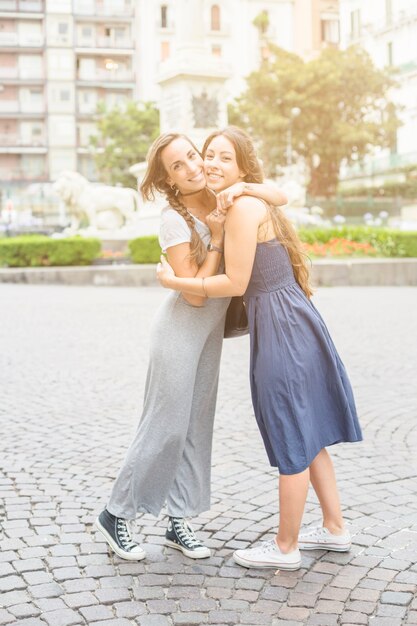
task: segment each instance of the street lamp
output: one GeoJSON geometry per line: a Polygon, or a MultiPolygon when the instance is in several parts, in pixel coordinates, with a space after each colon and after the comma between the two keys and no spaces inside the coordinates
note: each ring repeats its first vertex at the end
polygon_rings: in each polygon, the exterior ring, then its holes
{"type": "Polygon", "coordinates": [[[292,165],[292,123],[295,118],[301,113],[301,109],[298,107],[292,107],[290,111],[290,115],[287,132],[287,139],[286,158],[288,167],[292,165]]]}

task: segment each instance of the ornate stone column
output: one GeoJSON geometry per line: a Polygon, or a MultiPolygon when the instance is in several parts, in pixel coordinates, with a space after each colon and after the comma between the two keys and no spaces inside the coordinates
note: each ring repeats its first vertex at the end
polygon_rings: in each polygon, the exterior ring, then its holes
{"type": "Polygon", "coordinates": [[[161,87],[160,107],[161,121],[161,132],[178,131],[186,134],[201,148],[205,138],[214,129],[227,125],[227,109],[224,85],[231,72],[229,66],[220,58],[212,55],[205,42],[204,4],[203,0],[177,0],[176,23],[179,36],[179,45],[173,56],[163,63],[158,81],[161,87]]]}

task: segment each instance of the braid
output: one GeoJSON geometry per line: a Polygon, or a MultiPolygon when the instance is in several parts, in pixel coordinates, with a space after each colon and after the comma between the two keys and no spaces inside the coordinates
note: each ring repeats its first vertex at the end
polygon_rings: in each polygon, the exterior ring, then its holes
{"type": "Polygon", "coordinates": [[[156,192],[165,195],[171,207],[177,211],[183,218],[189,227],[191,233],[190,250],[190,259],[196,262],[199,267],[202,265],[207,253],[205,246],[196,229],[194,219],[185,206],[167,182],[167,173],[164,167],[161,156],[162,151],[174,140],[180,138],[184,139],[198,152],[197,148],[194,145],[185,135],[177,133],[164,133],[155,140],[149,150],[147,158],[148,166],[140,188],[143,198],[148,201],[154,200],[156,192]]]}
{"type": "Polygon", "coordinates": [[[200,267],[206,258],[207,250],[202,240],[195,227],[195,220],[186,207],[180,199],[179,195],[176,195],[173,189],[169,188],[166,192],[167,198],[171,207],[177,211],[186,222],[191,232],[190,251],[190,259],[196,262],[199,267],[200,267]]]}

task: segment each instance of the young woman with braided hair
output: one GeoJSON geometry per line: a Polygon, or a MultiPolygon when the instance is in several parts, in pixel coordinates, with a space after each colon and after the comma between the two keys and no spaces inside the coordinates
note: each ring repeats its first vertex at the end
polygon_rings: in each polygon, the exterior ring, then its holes
{"type": "MultiPolygon", "coordinates": [[[[171,293],[156,313],[151,332],[150,359],[146,383],[142,416],[135,436],[114,485],[107,506],[96,520],[96,525],[114,551],[123,559],[140,560],[146,556],[145,551],[132,539],[129,522],[140,511],[158,516],[165,502],[169,517],[165,543],[182,551],[186,556],[196,559],[210,556],[210,551],[195,535],[187,519],[210,508],[210,473],[212,438],[221,351],[228,298],[211,299],[186,293],[171,293]]],[[[144,199],[153,200],[156,193],[164,194],[169,204],[162,210],[160,229],[160,245],[179,276],[207,278],[222,270],[223,242],[225,213],[222,209],[235,197],[243,193],[254,194],[276,204],[286,204],[286,197],[273,185],[237,185],[220,195],[217,203],[215,194],[207,189],[201,156],[189,139],[181,134],[167,133],[157,138],[149,150],[147,171],[140,187],[144,199]]]]}
{"type": "MultiPolygon", "coordinates": [[[[344,525],[333,466],[326,447],[341,442],[356,442],[362,439],[352,391],[346,372],[322,318],[312,303],[308,269],[300,241],[293,227],[281,211],[255,198],[239,197],[228,212],[225,224],[225,274],[208,277],[187,278],[178,276],[162,256],[157,276],[164,287],[184,291],[196,297],[219,298],[245,294],[251,340],[251,388],[255,415],[271,465],[279,469],[279,528],[275,538],[257,547],[235,551],[234,560],[245,567],[269,567],[292,570],[299,569],[301,562],[299,548],[348,551],[352,541],[344,525]],[[310,480],[317,494],[323,514],[323,525],[298,535],[310,480]]],[[[217,192],[241,179],[262,182],[262,173],[252,142],[245,132],[233,126],[210,135],[203,149],[207,184],[217,192]]]]}

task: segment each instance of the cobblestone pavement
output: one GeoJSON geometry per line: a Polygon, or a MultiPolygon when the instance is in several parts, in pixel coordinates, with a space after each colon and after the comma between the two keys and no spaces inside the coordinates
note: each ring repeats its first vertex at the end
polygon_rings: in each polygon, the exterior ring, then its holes
{"type": "MultiPolygon", "coordinates": [[[[139,517],[136,526],[136,537],[145,543],[150,557],[139,563],[124,562],[111,555],[91,524],[104,503],[134,431],[141,403],[146,369],[149,327],[154,311],[165,295],[159,288],[127,289],[0,285],[0,403],[1,429],[0,488],[3,521],[0,539],[0,625],[12,623],[30,626],[66,626],[88,624],[103,626],[233,625],[237,624],[275,626],[358,624],[381,626],[417,625],[417,488],[416,382],[417,362],[417,288],[339,288],[319,290],[314,300],[324,315],[352,379],[366,439],[362,444],[336,446],[332,451],[338,475],[344,510],[354,535],[353,550],[346,555],[321,551],[303,553],[301,571],[289,573],[239,568],[231,559],[232,550],[272,536],[277,522],[276,474],[268,465],[252,412],[247,379],[248,338],[225,341],[213,460],[213,497],[211,510],[193,521],[214,552],[212,558],[195,563],[163,545],[166,518],[139,517]]],[[[306,509],[306,524],[320,520],[316,499],[311,492],[306,509]]]]}

